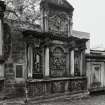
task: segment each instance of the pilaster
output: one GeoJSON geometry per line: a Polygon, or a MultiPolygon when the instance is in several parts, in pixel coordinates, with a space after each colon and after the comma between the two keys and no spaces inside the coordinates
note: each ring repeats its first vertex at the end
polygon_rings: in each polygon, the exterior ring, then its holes
{"type": "Polygon", "coordinates": [[[49,77],[49,48],[47,46],[45,49],[45,77],[49,77]]]}
{"type": "Polygon", "coordinates": [[[27,64],[28,68],[28,78],[32,78],[32,74],[33,66],[33,53],[32,46],[29,45],[28,48],[28,60],[27,64]]]}
{"type": "Polygon", "coordinates": [[[70,74],[70,55],[69,50],[66,55],[66,68],[67,76],[71,75],[70,74]]]}
{"type": "Polygon", "coordinates": [[[83,71],[83,52],[81,50],[80,59],[80,74],[82,77],[83,71]]]}
{"type": "Polygon", "coordinates": [[[4,3],[4,1],[0,1],[0,56],[3,56],[3,20],[5,8],[6,7],[4,3]]]}
{"type": "Polygon", "coordinates": [[[68,36],[69,38],[72,34],[72,28],[73,24],[72,19],[70,16],[68,19],[69,26],[68,24],[68,36]]]}
{"type": "Polygon", "coordinates": [[[71,57],[70,61],[71,65],[71,75],[74,76],[74,49],[72,49],[71,52],[71,57]]]}
{"type": "Polygon", "coordinates": [[[4,66],[3,62],[4,64],[3,51],[3,32],[4,34],[3,29],[3,21],[4,13],[6,6],[4,3],[4,1],[0,1],[0,78],[4,77],[4,66]]]}

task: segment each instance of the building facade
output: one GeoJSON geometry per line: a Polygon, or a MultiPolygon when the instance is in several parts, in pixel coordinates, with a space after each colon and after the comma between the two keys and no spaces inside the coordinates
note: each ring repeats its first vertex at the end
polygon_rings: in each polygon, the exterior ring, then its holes
{"type": "Polygon", "coordinates": [[[105,78],[105,51],[103,50],[104,51],[98,50],[90,50],[90,54],[87,54],[86,57],[86,67],[87,71],[86,69],[87,73],[88,81],[88,89],[93,92],[94,91],[100,91],[105,89],[105,80],[104,82],[105,78]]]}
{"type": "Polygon", "coordinates": [[[70,94],[79,92],[82,93],[87,93],[87,81],[85,65],[85,58],[86,42],[89,40],[86,38],[82,38],[76,37],[72,35],[72,27],[73,23],[72,22],[73,12],[74,8],[65,0],[42,0],[40,4],[40,8],[41,16],[40,25],[34,25],[22,22],[20,23],[17,21],[3,19],[3,15],[5,10],[5,7],[4,2],[0,2],[0,11],[2,15],[1,17],[0,15],[0,29],[1,27],[0,36],[0,43],[1,41],[0,48],[0,56],[1,54],[0,63],[0,71],[1,81],[4,77],[5,79],[5,88],[7,88],[10,90],[16,86],[16,87],[20,86],[20,84],[24,87],[26,87],[28,91],[28,96],[43,96],[51,94],[70,93],[70,94]]]}

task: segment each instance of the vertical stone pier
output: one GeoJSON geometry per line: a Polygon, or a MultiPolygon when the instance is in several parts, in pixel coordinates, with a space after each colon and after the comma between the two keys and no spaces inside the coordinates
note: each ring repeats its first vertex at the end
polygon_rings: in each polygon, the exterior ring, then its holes
{"type": "Polygon", "coordinates": [[[0,77],[3,77],[4,75],[3,71],[4,73],[3,61],[4,63],[3,54],[3,20],[5,8],[6,7],[3,1],[0,1],[0,77]]]}
{"type": "Polygon", "coordinates": [[[71,53],[71,75],[74,76],[74,50],[72,50],[71,53]]]}
{"type": "Polygon", "coordinates": [[[46,47],[45,52],[45,77],[49,77],[49,49],[50,48],[46,47]]]}
{"type": "Polygon", "coordinates": [[[0,1],[0,55],[2,58],[3,54],[3,20],[5,8],[6,7],[3,1],[0,1]]]}
{"type": "Polygon", "coordinates": [[[3,62],[4,64],[4,60],[3,47],[3,32],[4,34],[3,29],[3,21],[4,13],[6,6],[4,3],[4,1],[0,1],[0,91],[2,89],[4,82],[4,66],[3,62]]]}

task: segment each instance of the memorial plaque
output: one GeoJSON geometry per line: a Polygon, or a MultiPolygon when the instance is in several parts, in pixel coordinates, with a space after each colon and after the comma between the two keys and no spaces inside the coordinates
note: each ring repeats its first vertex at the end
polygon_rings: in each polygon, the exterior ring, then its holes
{"type": "Polygon", "coordinates": [[[53,55],[51,57],[50,62],[51,72],[51,76],[57,77],[61,76],[59,77],[64,76],[66,67],[66,58],[64,52],[61,48],[57,48],[53,51],[53,55]]]}

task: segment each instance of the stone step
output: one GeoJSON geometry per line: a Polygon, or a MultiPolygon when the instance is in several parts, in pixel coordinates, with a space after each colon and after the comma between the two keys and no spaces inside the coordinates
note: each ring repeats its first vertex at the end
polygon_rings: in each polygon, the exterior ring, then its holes
{"type": "Polygon", "coordinates": [[[65,100],[63,99],[69,100],[78,99],[85,98],[89,97],[89,92],[87,91],[83,91],[85,92],[78,93],[68,94],[70,93],[63,94],[65,93],[60,93],[52,95],[41,96],[39,97],[30,98],[26,99],[29,100],[27,101],[33,103],[37,104],[35,103],[40,103],[52,101],[61,100],[65,100]]]}

